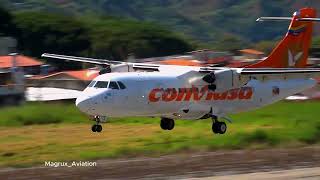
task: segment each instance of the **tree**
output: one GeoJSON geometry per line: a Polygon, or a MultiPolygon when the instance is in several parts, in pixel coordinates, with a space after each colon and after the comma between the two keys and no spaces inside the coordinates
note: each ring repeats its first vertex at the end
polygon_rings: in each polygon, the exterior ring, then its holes
{"type": "Polygon", "coordinates": [[[16,28],[13,22],[12,23],[13,19],[11,15],[8,11],[3,8],[0,7],[0,34],[2,34],[4,36],[14,36],[16,33],[16,28]]]}
{"type": "Polygon", "coordinates": [[[235,35],[231,34],[224,34],[217,42],[215,46],[217,50],[231,51],[229,52],[237,53],[237,51],[246,47],[250,46],[250,44],[239,37],[235,35]]]}
{"type": "MultiPolygon", "coordinates": [[[[35,57],[40,57],[44,52],[54,53],[76,55],[85,55],[90,47],[90,41],[89,37],[88,30],[83,23],[78,21],[71,17],[66,18],[65,16],[44,13],[26,12],[16,14],[15,18],[15,22],[18,28],[18,33],[17,37],[19,50],[23,53],[35,57]]],[[[82,66],[80,65],[58,63],[54,63],[62,69],[67,69],[71,67],[75,67],[79,68],[82,66]]]]}
{"type": "MultiPolygon", "coordinates": [[[[45,52],[81,56],[89,56],[98,58],[102,58],[118,60],[126,60],[130,53],[137,58],[141,58],[179,54],[193,50],[192,46],[180,36],[164,28],[151,23],[147,23],[112,17],[67,17],[59,15],[35,12],[23,12],[16,14],[14,21],[17,25],[19,32],[17,35],[19,46],[18,48],[25,54],[39,58],[41,54],[45,52]]],[[[62,69],[71,68],[66,64],[58,63],[54,63],[62,69]]]]}
{"type": "Polygon", "coordinates": [[[139,22],[130,20],[112,20],[102,20],[93,24],[89,25],[97,28],[91,29],[92,44],[92,48],[91,55],[103,58],[108,58],[118,60],[123,60],[127,59],[129,54],[133,55],[137,58],[142,58],[164,56],[184,53],[193,50],[193,48],[188,42],[178,35],[154,24],[144,23],[139,22]]]}

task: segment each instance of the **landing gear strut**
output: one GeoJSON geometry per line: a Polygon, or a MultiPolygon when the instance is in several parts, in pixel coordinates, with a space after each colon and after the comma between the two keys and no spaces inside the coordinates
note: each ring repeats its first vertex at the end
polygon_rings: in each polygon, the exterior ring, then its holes
{"type": "Polygon", "coordinates": [[[227,126],[225,122],[222,122],[218,121],[218,120],[217,116],[213,116],[212,118],[213,122],[212,125],[212,129],[213,133],[218,134],[225,134],[227,130],[227,126]]]}
{"type": "Polygon", "coordinates": [[[174,129],[175,123],[173,119],[165,118],[161,118],[160,127],[164,130],[170,130],[174,129]]]}
{"type": "Polygon", "coordinates": [[[93,133],[94,132],[98,132],[98,133],[102,132],[102,128],[103,129],[101,125],[100,126],[101,119],[100,121],[100,116],[95,116],[94,119],[95,122],[96,120],[96,124],[93,125],[91,129],[93,133]]]}

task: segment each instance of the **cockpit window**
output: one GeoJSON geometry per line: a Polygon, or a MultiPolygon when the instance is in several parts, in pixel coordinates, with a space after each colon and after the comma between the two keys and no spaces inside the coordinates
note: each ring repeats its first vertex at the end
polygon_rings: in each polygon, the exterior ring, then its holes
{"type": "Polygon", "coordinates": [[[109,85],[109,89],[119,89],[119,88],[116,82],[112,81],[111,81],[109,85]]]}
{"type": "Polygon", "coordinates": [[[95,85],[94,87],[97,88],[108,88],[108,86],[109,82],[107,81],[98,81],[95,85]]]}
{"type": "Polygon", "coordinates": [[[119,90],[120,89],[124,89],[126,88],[124,84],[120,82],[116,83],[118,82],[113,81],[109,82],[110,81],[92,81],[89,85],[89,87],[93,87],[94,86],[96,88],[104,88],[115,89],[119,90]]]}
{"type": "Polygon", "coordinates": [[[126,89],[126,86],[121,82],[119,81],[117,82],[121,90],[122,89],[126,89]]]}
{"type": "Polygon", "coordinates": [[[89,87],[93,87],[95,85],[96,81],[92,81],[88,86],[89,87]]]}

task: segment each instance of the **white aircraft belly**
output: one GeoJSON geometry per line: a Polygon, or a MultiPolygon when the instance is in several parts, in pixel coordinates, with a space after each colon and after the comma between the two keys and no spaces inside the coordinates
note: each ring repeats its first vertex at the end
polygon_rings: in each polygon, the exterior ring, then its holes
{"type": "MultiPolygon", "coordinates": [[[[160,116],[182,118],[188,118],[188,114],[184,110],[190,111],[193,118],[195,114],[202,114],[209,113],[212,107],[213,114],[222,115],[255,109],[275,102],[314,86],[316,82],[312,79],[299,79],[279,80],[275,80],[263,82],[256,80],[252,80],[245,86],[237,90],[240,92],[242,88],[250,88],[252,91],[252,96],[247,99],[242,99],[237,96],[232,99],[214,100],[216,99],[208,100],[206,99],[208,95],[209,91],[206,91],[207,94],[200,94],[198,100],[196,100],[194,95],[189,99],[185,98],[178,100],[178,97],[169,101],[165,101],[160,91],[156,96],[157,98],[155,102],[150,101],[150,95],[153,90],[159,88],[164,91],[170,88],[176,91],[181,90],[178,88],[191,87],[176,79],[172,79],[162,83],[154,80],[147,83],[137,83],[135,88],[128,90],[127,94],[124,92],[119,93],[117,97],[112,97],[113,101],[112,103],[107,100],[101,102],[102,96],[97,98],[101,104],[95,108],[96,110],[90,113],[102,115],[109,117],[143,116],[160,116]],[[166,87],[162,86],[166,83],[166,87]]],[[[198,86],[199,92],[201,92],[205,86],[198,86]]]]}
{"type": "MultiPolygon", "coordinates": [[[[236,113],[256,109],[273,103],[281,100],[289,96],[303,91],[312,87],[316,84],[316,81],[312,79],[290,79],[292,80],[280,81],[282,80],[264,82],[256,81],[252,81],[248,83],[247,87],[253,87],[254,92],[253,93],[252,99],[248,100],[224,101],[216,101],[211,103],[212,106],[215,113],[220,114],[236,113]],[[280,90],[277,93],[277,87],[280,90]]],[[[207,104],[210,105],[210,103],[207,104]]]]}

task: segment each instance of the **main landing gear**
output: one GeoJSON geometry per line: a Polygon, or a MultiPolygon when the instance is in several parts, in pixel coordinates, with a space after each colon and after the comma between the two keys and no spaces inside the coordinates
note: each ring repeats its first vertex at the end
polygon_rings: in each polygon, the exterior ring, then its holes
{"type": "Polygon", "coordinates": [[[161,118],[160,127],[164,130],[170,130],[174,129],[175,123],[173,119],[165,118],[161,118]]]}
{"type": "Polygon", "coordinates": [[[222,122],[218,121],[218,120],[217,116],[213,116],[212,119],[213,123],[212,124],[212,129],[213,133],[218,134],[225,134],[227,130],[227,126],[225,122],[222,122]]]}
{"type": "Polygon", "coordinates": [[[95,122],[96,120],[96,124],[93,125],[91,129],[93,133],[94,132],[98,132],[98,133],[102,132],[102,128],[103,129],[101,125],[100,126],[101,120],[100,116],[95,116],[94,119],[95,122]]]}

